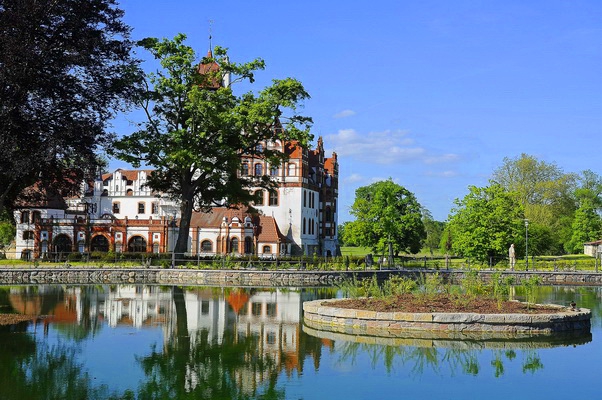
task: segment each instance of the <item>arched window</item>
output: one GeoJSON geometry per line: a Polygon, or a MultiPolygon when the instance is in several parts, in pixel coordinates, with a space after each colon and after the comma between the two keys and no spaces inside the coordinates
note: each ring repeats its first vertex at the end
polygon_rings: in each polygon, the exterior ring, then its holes
{"type": "Polygon", "coordinates": [[[30,212],[28,211],[22,211],[20,217],[20,223],[30,223],[30,212]]]}
{"type": "Polygon", "coordinates": [[[203,240],[201,243],[201,251],[204,252],[212,252],[212,242],[209,240],[203,240]]]}
{"type": "Polygon", "coordinates": [[[325,218],[325,222],[331,222],[332,218],[332,215],[330,207],[327,207],[325,210],[324,216],[325,218]]]}
{"type": "Polygon", "coordinates": [[[126,194],[126,196],[133,196],[133,190],[131,189],[127,189],[126,194]]]}
{"type": "Polygon", "coordinates": [[[238,238],[235,237],[231,239],[230,244],[230,252],[238,254],[239,252],[239,242],[238,238]]]}
{"type": "Polygon", "coordinates": [[[307,207],[307,193],[304,189],[303,192],[303,207],[307,207]]]}
{"type": "Polygon", "coordinates": [[[256,200],[254,201],[254,205],[259,206],[263,206],[264,204],[264,191],[262,190],[258,190],[255,192],[256,200]]]}
{"type": "Polygon", "coordinates": [[[271,254],[272,252],[272,247],[270,245],[266,245],[264,246],[263,247],[263,251],[262,249],[263,254],[271,254]]]}
{"type": "Polygon", "coordinates": [[[249,254],[253,252],[253,245],[252,238],[250,237],[245,237],[245,242],[244,250],[245,254],[249,254]]]}
{"type": "Polygon", "coordinates": [[[258,163],[256,164],[255,165],[255,176],[262,176],[263,174],[263,165],[259,163],[258,163]]]}
{"type": "Polygon", "coordinates": [[[101,195],[101,197],[105,197],[109,195],[108,189],[104,189],[101,195]]]}
{"type": "Polygon", "coordinates": [[[109,240],[103,235],[97,235],[92,238],[92,239],[90,243],[90,248],[92,252],[108,252],[109,250],[109,240]]]}
{"type": "Polygon", "coordinates": [[[34,238],[34,232],[32,231],[24,231],[22,236],[23,240],[33,240],[34,238]]]}
{"type": "Polygon", "coordinates": [[[146,240],[141,236],[134,236],[129,240],[128,245],[128,252],[146,252],[146,240]]]}
{"type": "Polygon", "coordinates": [[[296,176],[296,164],[288,164],[288,168],[287,175],[290,176],[296,176]]]}
{"type": "Polygon", "coordinates": [[[242,163],[241,174],[241,176],[248,176],[249,174],[249,165],[246,161],[242,163]]]}
{"type": "Polygon", "coordinates": [[[276,191],[272,191],[274,192],[270,192],[269,197],[269,205],[272,206],[277,206],[278,204],[278,192],[276,191]]]}
{"type": "Polygon", "coordinates": [[[59,253],[71,253],[72,249],[72,243],[71,239],[68,235],[64,234],[58,234],[54,240],[54,252],[59,253]]]}

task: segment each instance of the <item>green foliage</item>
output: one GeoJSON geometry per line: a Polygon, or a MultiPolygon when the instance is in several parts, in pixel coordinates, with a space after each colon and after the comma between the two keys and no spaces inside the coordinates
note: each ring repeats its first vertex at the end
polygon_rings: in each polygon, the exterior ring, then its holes
{"type": "Polygon", "coordinates": [[[504,158],[503,165],[493,172],[492,181],[502,186],[506,191],[516,193],[520,202],[523,207],[525,216],[532,224],[547,228],[548,236],[546,247],[550,250],[545,253],[554,252],[560,255],[564,243],[569,242],[571,235],[571,223],[576,206],[574,195],[578,177],[574,174],[566,174],[554,163],[545,162],[526,154],[522,154],[514,159],[504,158]]]}
{"type": "Polygon", "coordinates": [[[15,237],[16,231],[14,224],[10,222],[6,221],[0,221],[0,250],[7,246],[13,241],[15,237]]]}
{"type": "Polygon", "coordinates": [[[570,253],[579,253],[583,252],[583,244],[587,242],[598,240],[602,237],[602,217],[596,211],[593,200],[588,198],[584,198],[576,212],[572,224],[572,236],[570,242],[565,245],[566,251],[570,253]]]}
{"type": "Polygon", "coordinates": [[[351,209],[351,214],[355,216],[356,220],[347,224],[344,230],[344,239],[346,243],[351,243],[361,246],[370,246],[375,253],[384,254],[388,252],[390,257],[400,252],[411,253],[418,253],[422,246],[422,242],[426,236],[420,205],[413,194],[406,189],[390,180],[377,182],[368,186],[361,187],[356,190],[356,197],[351,209]]]}
{"type": "Polygon", "coordinates": [[[523,279],[520,284],[521,288],[524,290],[526,299],[527,307],[529,309],[531,304],[535,302],[535,288],[541,284],[541,279],[538,275],[533,275],[526,279],[523,279]]]}
{"type": "Polygon", "coordinates": [[[423,222],[425,227],[426,235],[426,239],[424,243],[425,247],[429,250],[430,254],[433,255],[436,249],[440,248],[440,243],[442,239],[445,226],[444,222],[435,221],[432,216],[428,210],[423,210],[423,222]]]}
{"type": "Polygon", "coordinates": [[[129,36],[130,28],[122,22],[123,11],[117,7],[114,0],[55,1],[51,0],[3,0],[0,5],[0,131],[0,211],[6,207],[10,209],[24,188],[39,182],[52,190],[79,189],[83,170],[94,170],[98,162],[95,152],[111,141],[112,136],[107,129],[107,123],[123,105],[123,100],[134,97],[134,83],[138,74],[137,62],[130,56],[132,45],[129,36]],[[65,168],[75,174],[64,180],[65,168]]]}
{"type": "Polygon", "coordinates": [[[515,194],[507,192],[499,185],[493,185],[482,188],[469,186],[470,192],[461,200],[455,200],[456,207],[452,211],[448,224],[448,232],[444,235],[446,243],[451,242],[451,247],[453,252],[468,258],[483,262],[487,261],[489,257],[499,258],[506,255],[509,245],[521,237],[524,228],[522,208],[515,194]]]}
{"type": "Polygon", "coordinates": [[[254,83],[254,72],[265,68],[261,58],[245,63],[236,63],[229,60],[226,49],[215,47],[213,56],[202,58],[201,67],[193,49],[185,44],[186,35],[179,34],[173,40],[149,38],[139,43],[160,61],[161,68],[147,77],[148,90],[142,95],[140,104],[148,118],[138,131],[116,142],[113,154],[137,167],[142,164],[156,168],[146,184],[153,189],[167,194],[178,200],[181,205],[180,229],[175,252],[180,253],[187,251],[190,222],[193,209],[207,209],[219,202],[230,204],[248,204],[255,199],[253,188],[259,187],[274,191],[278,183],[266,175],[260,176],[240,174],[244,157],[260,158],[272,165],[281,165],[288,156],[282,149],[265,145],[276,140],[296,142],[305,147],[312,138],[308,131],[312,120],[297,113],[297,108],[309,95],[298,80],[290,78],[278,80],[257,93],[249,92],[239,96],[234,93],[230,84],[221,85],[229,76],[231,84],[243,81],[254,83]]]}

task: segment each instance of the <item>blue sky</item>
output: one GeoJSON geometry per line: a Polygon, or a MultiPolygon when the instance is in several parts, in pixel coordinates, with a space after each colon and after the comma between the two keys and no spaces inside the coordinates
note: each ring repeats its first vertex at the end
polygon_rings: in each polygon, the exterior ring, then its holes
{"type": "MultiPolygon", "coordinates": [[[[266,86],[275,78],[294,77],[302,81],[312,98],[304,103],[304,114],[314,118],[313,135],[323,137],[327,153],[338,152],[340,168],[339,221],[351,220],[348,211],[357,188],[388,177],[410,190],[437,220],[446,220],[455,198],[463,198],[469,185],[484,186],[505,157],[515,158],[523,152],[557,165],[566,172],[579,172],[589,168],[602,176],[602,0],[495,0],[347,1],[269,1],[129,0],[120,2],[134,39],[149,37],[172,37],[181,31],[201,56],[207,53],[210,19],[214,45],[228,47],[231,60],[248,61],[259,56],[266,61],[266,70],[257,74],[257,88],[266,86]]],[[[134,116],[121,117],[114,123],[117,134],[128,134],[134,129],[126,122],[134,116]]],[[[118,162],[111,162],[111,168],[124,167],[118,162]]]]}

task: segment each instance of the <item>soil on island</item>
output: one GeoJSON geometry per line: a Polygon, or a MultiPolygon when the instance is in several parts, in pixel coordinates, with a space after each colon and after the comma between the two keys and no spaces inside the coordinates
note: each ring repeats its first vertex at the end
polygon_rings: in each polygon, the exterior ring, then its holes
{"type": "Polygon", "coordinates": [[[15,324],[26,321],[31,321],[40,318],[39,316],[28,315],[16,314],[0,314],[0,326],[5,325],[10,325],[15,324]]]}
{"type": "Polygon", "coordinates": [[[507,301],[499,302],[493,299],[485,298],[477,298],[455,297],[443,294],[428,296],[417,296],[410,294],[404,294],[383,298],[342,299],[338,301],[328,302],[323,305],[334,307],[382,312],[432,313],[467,313],[490,314],[541,314],[558,313],[568,310],[565,308],[537,305],[528,306],[524,303],[515,301],[507,301]]]}

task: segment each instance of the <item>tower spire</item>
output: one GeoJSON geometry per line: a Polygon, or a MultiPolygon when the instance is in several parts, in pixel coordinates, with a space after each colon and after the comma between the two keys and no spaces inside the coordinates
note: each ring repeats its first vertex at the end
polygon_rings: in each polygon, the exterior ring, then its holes
{"type": "Polygon", "coordinates": [[[214,21],[210,19],[209,21],[208,19],[209,27],[209,55],[210,53],[212,58],[212,52],[213,48],[212,43],[212,26],[214,21]]]}

